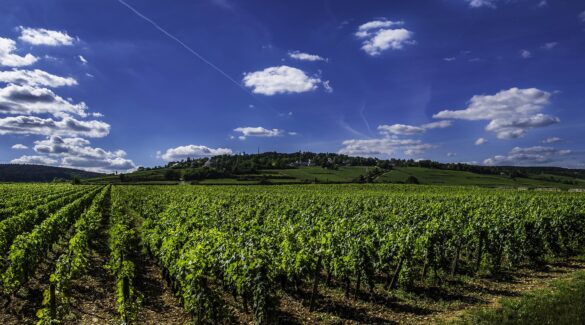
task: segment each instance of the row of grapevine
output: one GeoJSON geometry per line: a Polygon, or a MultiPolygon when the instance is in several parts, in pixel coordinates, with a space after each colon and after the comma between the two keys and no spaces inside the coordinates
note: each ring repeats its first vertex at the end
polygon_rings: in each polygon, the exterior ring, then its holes
{"type": "MultiPolygon", "coordinates": [[[[4,256],[13,241],[18,235],[31,229],[53,213],[67,204],[87,193],[96,189],[96,187],[80,187],[79,189],[72,193],[55,199],[45,204],[40,205],[33,209],[28,210],[4,220],[0,221],[0,259],[4,256]]],[[[2,269],[3,262],[0,260],[0,269],[2,269]]]]}
{"type": "Polygon", "coordinates": [[[108,234],[109,234],[108,244],[110,252],[110,257],[106,267],[114,277],[116,282],[115,290],[117,310],[123,322],[127,324],[133,321],[136,315],[137,301],[138,296],[134,285],[136,268],[135,261],[136,257],[139,253],[139,239],[138,234],[135,228],[135,219],[128,213],[127,204],[121,196],[117,195],[119,188],[117,187],[113,190],[112,199],[108,234]]]}
{"type": "Polygon", "coordinates": [[[44,220],[39,224],[29,233],[23,233],[17,236],[11,246],[7,258],[7,267],[2,277],[3,289],[5,294],[10,295],[20,288],[34,273],[40,263],[44,260],[47,251],[67,233],[70,227],[75,221],[84,211],[99,191],[99,188],[94,187],[91,191],[62,208],[44,220]]]}
{"type": "Polygon", "coordinates": [[[79,191],[79,189],[74,187],[67,187],[60,191],[59,190],[55,191],[48,188],[42,187],[45,191],[34,191],[24,192],[12,198],[0,209],[0,221],[1,221],[24,211],[26,211],[47,203],[59,198],[79,191]]]}
{"type": "Polygon", "coordinates": [[[314,306],[321,278],[328,284],[343,286],[348,297],[353,291],[357,297],[364,288],[372,292],[381,286],[390,289],[400,286],[407,289],[416,283],[439,282],[446,277],[480,272],[496,274],[504,268],[512,269],[524,264],[543,264],[547,259],[572,256],[585,248],[585,200],[581,194],[533,193],[501,190],[460,189],[443,187],[345,186],[323,186],[286,187],[234,187],[119,187],[117,197],[145,218],[141,230],[142,239],[150,251],[159,261],[186,309],[201,321],[225,317],[221,291],[230,292],[241,302],[245,310],[250,308],[257,323],[271,323],[275,306],[275,293],[278,288],[290,290],[306,284],[311,287],[310,306],[314,306]],[[378,284],[381,275],[386,279],[378,284]]]}
{"type": "Polygon", "coordinates": [[[39,320],[39,324],[51,324],[53,320],[57,319],[57,310],[67,311],[69,304],[68,295],[72,281],[86,272],[88,267],[88,259],[90,251],[90,240],[95,237],[102,224],[103,216],[108,213],[111,186],[107,186],[96,196],[91,205],[74,224],[73,228],[74,234],[69,240],[67,250],[58,258],[54,273],[50,277],[50,284],[48,289],[44,293],[44,308],[37,313],[39,320]]]}
{"type": "Polygon", "coordinates": [[[75,186],[68,184],[38,184],[40,183],[28,184],[17,183],[13,184],[0,184],[0,209],[23,203],[23,199],[24,197],[28,198],[41,197],[45,195],[55,194],[55,193],[67,191],[75,188],[75,186]]]}

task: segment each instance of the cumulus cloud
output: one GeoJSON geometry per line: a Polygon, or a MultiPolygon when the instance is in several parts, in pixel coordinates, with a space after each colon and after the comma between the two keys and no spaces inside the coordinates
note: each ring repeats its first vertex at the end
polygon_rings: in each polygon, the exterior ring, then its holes
{"type": "Polygon", "coordinates": [[[50,114],[55,116],[59,116],[70,113],[82,116],[86,116],[85,110],[87,109],[86,103],[82,102],[75,104],[57,95],[51,89],[34,87],[27,85],[21,85],[10,84],[4,88],[0,88],[0,113],[5,114],[24,114],[28,115],[35,114],[50,114]]]}
{"type": "Polygon", "coordinates": [[[21,34],[19,38],[22,41],[34,45],[61,46],[68,46],[73,44],[74,39],[66,33],[68,32],[60,31],[49,30],[42,28],[27,28],[21,26],[20,28],[21,34]]]}
{"type": "Polygon", "coordinates": [[[451,126],[452,122],[447,120],[441,121],[424,124],[420,126],[407,125],[403,124],[383,125],[378,126],[378,130],[383,134],[390,135],[412,135],[425,133],[429,129],[447,128],[447,127],[451,126]]]}
{"type": "Polygon", "coordinates": [[[552,147],[538,146],[524,148],[520,147],[515,147],[507,155],[498,155],[484,160],[484,164],[489,165],[544,165],[553,163],[559,161],[561,157],[571,154],[571,150],[560,150],[552,147]]]}
{"type": "Polygon", "coordinates": [[[73,78],[69,77],[66,78],[54,75],[39,69],[32,70],[28,70],[12,69],[14,70],[0,71],[0,82],[31,86],[31,87],[44,86],[54,88],[64,86],[70,86],[77,85],[77,81],[73,78]]]}
{"type": "Polygon", "coordinates": [[[35,116],[16,116],[14,117],[8,117],[0,118],[0,135],[14,134],[25,135],[37,135],[50,136],[54,135],[61,136],[81,136],[95,138],[99,138],[107,136],[110,130],[110,125],[104,122],[94,120],[82,121],[66,116],[60,120],[55,120],[51,118],[43,118],[35,116]]]}
{"type": "Polygon", "coordinates": [[[550,137],[545,139],[541,142],[544,144],[551,144],[559,142],[563,141],[562,140],[562,139],[558,137],[550,137]]]}
{"type": "Polygon", "coordinates": [[[488,143],[488,140],[484,138],[478,138],[475,142],[474,144],[477,146],[480,146],[485,144],[488,143]]]}
{"type": "Polygon", "coordinates": [[[28,148],[28,146],[21,144],[16,144],[11,147],[11,148],[15,150],[27,150],[28,148]]]}
{"type": "Polygon", "coordinates": [[[294,51],[287,53],[290,58],[302,61],[308,61],[312,62],[319,61],[327,61],[327,59],[315,54],[310,54],[298,51],[294,51]]]}
{"type": "Polygon", "coordinates": [[[29,155],[25,155],[18,158],[11,160],[11,164],[15,164],[36,165],[55,165],[59,162],[57,160],[44,156],[29,155]]]}
{"type": "Polygon", "coordinates": [[[192,158],[209,157],[220,155],[230,155],[233,153],[231,149],[225,148],[210,148],[206,146],[200,145],[187,145],[185,146],[181,146],[174,148],[167,149],[165,153],[160,153],[156,156],[166,161],[176,161],[188,158],[192,158]]]}
{"type": "Polygon", "coordinates": [[[404,22],[400,21],[396,22],[383,19],[368,22],[360,26],[355,34],[359,38],[363,40],[362,49],[368,54],[372,56],[380,55],[384,51],[390,49],[396,50],[401,49],[406,45],[412,44],[416,43],[412,39],[414,33],[404,28],[394,28],[394,27],[404,25],[404,22]]]}
{"type": "Polygon", "coordinates": [[[17,67],[28,66],[33,64],[39,59],[31,54],[27,54],[23,56],[13,53],[16,49],[16,44],[14,40],[0,37],[0,66],[17,67]]]}
{"type": "Polygon", "coordinates": [[[130,171],[137,168],[133,161],[125,158],[126,152],[122,150],[118,150],[113,152],[90,146],[90,141],[82,138],[66,138],[58,136],[53,136],[45,140],[36,141],[33,148],[35,152],[45,155],[44,157],[49,157],[61,166],[81,169],[99,172],[125,171],[130,171]]]}
{"type": "Polygon", "coordinates": [[[522,137],[525,135],[527,129],[549,126],[560,122],[560,118],[552,116],[540,114],[528,117],[522,117],[512,120],[507,120],[499,119],[493,120],[487,125],[486,130],[498,133],[497,134],[498,138],[503,139],[510,139],[522,137]]]}
{"type": "Polygon", "coordinates": [[[470,6],[474,8],[487,7],[492,8],[496,8],[496,5],[495,5],[498,0],[464,0],[468,2],[470,6]]]}
{"type": "Polygon", "coordinates": [[[475,121],[482,120],[488,120],[491,122],[486,126],[486,130],[496,133],[498,138],[503,139],[510,139],[524,136],[528,129],[548,126],[561,121],[556,117],[540,113],[546,105],[550,104],[551,93],[534,88],[525,89],[512,88],[508,90],[503,90],[494,95],[477,95],[472,97],[467,108],[460,110],[444,110],[434,115],[433,118],[444,119],[458,119],[475,121]]]}
{"type": "Polygon", "coordinates": [[[236,132],[241,133],[240,140],[244,140],[248,137],[276,137],[284,135],[284,130],[276,129],[268,129],[261,127],[239,127],[233,130],[236,132]]]}
{"type": "Polygon", "coordinates": [[[342,143],[344,147],[338,153],[354,156],[388,156],[396,154],[400,151],[409,156],[419,155],[427,150],[437,147],[435,145],[424,143],[420,140],[406,139],[401,139],[390,137],[387,138],[371,139],[358,140],[358,139],[347,140],[342,143]]]}
{"type": "Polygon", "coordinates": [[[245,73],[243,81],[245,86],[252,89],[253,93],[271,96],[276,94],[295,93],[302,93],[316,90],[323,81],[318,77],[311,77],[301,70],[293,67],[285,66],[279,66],[277,67],[270,67],[260,71],[245,73]]]}

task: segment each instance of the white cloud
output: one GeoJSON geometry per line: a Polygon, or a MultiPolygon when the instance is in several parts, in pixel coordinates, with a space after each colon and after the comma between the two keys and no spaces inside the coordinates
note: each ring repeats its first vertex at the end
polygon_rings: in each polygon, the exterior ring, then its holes
{"type": "Polygon", "coordinates": [[[44,156],[33,156],[25,155],[15,159],[11,160],[11,164],[15,164],[36,165],[55,165],[59,162],[57,160],[44,156]]]}
{"type": "Polygon", "coordinates": [[[405,23],[401,21],[395,22],[383,19],[379,20],[371,21],[360,26],[355,34],[358,38],[363,39],[362,48],[366,53],[372,56],[380,55],[384,51],[390,49],[396,50],[401,49],[406,45],[414,44],[415,43],[412,39],[414,33],[404,28],[399,28],[393,29],[392,26],[399,26],[405,23]]]}
{"type": "Polygon", "coordinates": [[[495,3],[499,0],[464,0],[468,2],[470,6],[474,8],[487,7],[492,8],[496,8],[496,7],[495,3]]]}
{"type": "Polygon", "coordinates": [[[497,133],[498,138],[507,139],[522,137],[528,129],[547,126],[561,121],[556,117],[539,113],[550,103],[551,93],[534,88],[525,89],[512,88],[508,90],[503,90],[494,95],[476,95],[471,98],[468,108],[460,110],[444,110],[434,115],[433,118],[446,119],[457,119],[477,121],[480,120],[490,120],[490,123],[486,126],[486,130],[497,133]]]}
{"type": "Polygon", "coordinates": [[[284,135],[284,130],[274,129],[268,129],[261,127],[238,127],[233,131],[243,134],[239,138],[244,141],[246,137],[276,137],[284,135]]]}
{"type": "Polygon", "coordinates": [[[0,113],[5,114],[50,114],[56,116],[60,116],[65,113],[70,113],[82,116],[86,116],[85,110],[87,109],[86,104],[82,102],[75,104],[57,95],[52,91],[46,88],[39,88],[26,85],[21,86],[10,84],[4,88],[0,88],[0,113]]]}
{"type": "Polygon", "coordinates": [[[560,123],[560,119],[553,116],[541,114],[536,115],[527,117],[522,117],[512,120],[497,119],[492,121],[487,125],[486,130],[498,133],[497,134],[498,138],[503,139],[510,139],[522,137],[525,135],[527,129],[550,126],[549,125],[560,123]]]}
{"type": "Polygon", "coordinates": [[[561,157],[571,154],[571,150],[560,150],[552,147],[536,146],[524,148],[520,147],[515,147],[507,155],[498,155],[484,160],[484,164],[489,165],[545,165],[561,161],[561,157]]]}
{"type": "Polygon", "coordinates": [[[527,59],[532,57],[532,53],[530,51],[523,49],[520,52],[520,54],[523,59],[527,59]]]}
{"type": "Polygon", "coordinates": [[[579,16],[579,17],[581,20],[581,21],[585,22],[585,11],[583,11],[579,16]]]}
{"type": "Polygon", "coordinates": [[[447,57],[442,59],[447,62],[455,61],[456,59],[456,57],[447,57]]]}
{"type": "Polygon", "coordinates": [[[389,137],[388,138],[370,139],[361,140],[355,139],[343,141],[343,148],[338,152],[341,154],[346,154],[352,156],[389,156],[394,155],[400,151],[409,156],[413,156],[421,154],[428,150],[437,147],[433,145],[424,143],[420,140],[406,139],[400,139],[389,137]]]}
{"type": "Polygon", "coordinates": [[[44,28],[27,28],[20,26],[21,34],[19,38],[21,41],[29,43],[33,45],[63,46],[68,46],[73,44],[74,38],[70,37],[66,32],[43,29],[44,28]]]}
{"type": "Polygon", "coordinates": [[[562,140],[562,139],[558,137],[550,137],[545,139],[541,142],[544,144],[551,144],[559,142],[563,141],[562,140]]]}
{"type": "Polygon", "coordinates": [[[220,155],[230,155],[233,153],[231,149],[225,148],[210,148],[206,146],[200,145],[189,145],[185,146],[181,146],[174,148],[167,149],[165,153],[156,156],[166,161],[176,161],[188,158],[208,157],[220,155]]]}
{"type": "Polygon", "coordinates": [[[448,152],[450,153],[447,153],[447,157],[454,157],[458,154],[452,152],[448,152]]]}
{"type": "Polygon", "coordinates": [[[319,61],[327,61],[327,59],[315,54],[310,54],[298,51],[292,51],[294,52],[289,52],[288,55],[290,58],[302,61],[308,61],[312,62],[319,61]]]}
{"type": "Polygon", "coordinates": [[[26,54],[25,56],[21,56],[13,53],[16,49],[16,44],[14,40],[9,39],[0,37],[0,66],[17,67],[28,66],[33,64],[39,59],[31,54],[26,54]]]}
{"type": "Polygon", "coordinates": [[[423,123],[422,128],[427,129],[440,129],[449,127],[452,125],[452,121],[447,120],[443,120],[443,121],[432,122],[430,123],[424,124],[423,123]]]}
{"type": "Polygon", "coordinates": [[[84,65],[88,63],[88,62],[82,55],[78,55],[78,58],[83,65],[84,63],[84,65]]]}
{"type": "Polygon", "coordinates": [[[380,130],[382,134],[391,135],[412,135],[425,133],[429,129],[447,128],[447,127],[451,126],[452,122],[447,120],[441,121],[424,124],[420,126],[407,125],[403,124],[386,125],[382,125],[378,126],[378,130],[380,130]]]}
{"type": "Polygon", "coordinates": [[[130,171],[137,168],[133,161],[125,158],[126,152],[122,150],[118,150],[113,152],[98,148],[91,147],[88,140],[81,138],[66,138],[54,136],[45,140],[35,141],[34,149],[37,153],[45,155],[55,160],[55,164],[60,160],[59,165],[63,167],[70,167],[99,172],[125,171],[130,171]]]}
{"type": "Polygon", "coordinates": [[[320,78],[308,76],[305,72],[299,69],[287,66],[280,66],[278,67],[270,67],[260,71],[245,73],[243,81],[245,86],[251,88],[253,93],[271,96],[276,94],[293,93],[301,93],[316,90],[322,82],[320,78]]]}
{"type": "Polygon", "coordinates": [[[51,118],[43,118],[35,116],[18,116],[12,117],[0,118],[0,135],[12,134],[54,136],[52,135],[65,136],[82,136],[94,138],[106,137],[109,133],[110,125],[104,122],[92,120],[88,121],[83,121],[77,120],[71,117],[67,116],[60,120],[55,120],[51,118]]]}
{"type": "Polygon", "coordinates": [[[12,69],[14,70],[0,71],[0,82],[31,86],[33,87],[38,86],[44,86],[54,88],[56,87],[77,85],[77,81],[73,78],[69,77],[66,78],[54,75],[39,69],[32,70],[28,70],[12,69]]]}
{"type": "Polygon", "coordinates": [[[546,7],[548,4],[547,0],[543,0],[539,2],[538,7],[543,8],[541,7],[546,7]]]}
{"type": "Polygon", "coordinates": [[[488,140],[484,138],[478,138],[475,142],[474,144],[477,146],[480,146],[485,144],[488,143],[488,140]]]}
{"type": "Polygon", "coordinates": [[[15,150],[27,150],[28,148],[28,146],[21,144],[16,144],[11,147],[11,148],[15,150]]]}
{"type": "Polygon", "coordinates": [[[549,43],[545,43],[541,48],[548,50],[550,50],[556,47],[559,44],[556,42],[547,42],[549,43]]]}
{"type": "Polygon", "coordinates": [[[383,133],[387,134],[400,135],[409,135],[420,134],[425,132],[425,129],[421,127],[414,126],[401,124],[395,124],[393,125],[382,125],[378,126],[378,130],[379,130],[383,133]]]}

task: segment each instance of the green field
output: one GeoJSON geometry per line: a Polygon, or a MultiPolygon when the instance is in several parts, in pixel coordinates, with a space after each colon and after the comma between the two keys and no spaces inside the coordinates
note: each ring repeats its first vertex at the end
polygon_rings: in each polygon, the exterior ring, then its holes
{"type": "Polygon", "coordinates": [[[320,167],[303,167],[295,169],[273,170],[268,171],[272,173],[278,173],[284,175],[293,177],[301,181],[313,182],[336,183],[349,183],[355,181],[360,175],[364,175],[369,167],[357,166],[343,166],[345,167],[340,167],[336,170],[325,169],[320,167]]]}
{"type": "Polygon", "coordinates": [[[409,176],[415,176],[421,184],[436,185],[466,185],[496,187],[546,187],[567,189],[585,186],[585,181],[583,180],[553,175],[543,176],[530,175],[530,178],[517,178],[513,179],[506,176],[475,174],[470,172],[434,169],[415,167],[398,167],[376,179],[377,182],[384,183],[404,183],[409,176]],[[553,177],[566,180],[575,180],[579,185],[572,185],[550,181],[548,177],[553,177]]]}

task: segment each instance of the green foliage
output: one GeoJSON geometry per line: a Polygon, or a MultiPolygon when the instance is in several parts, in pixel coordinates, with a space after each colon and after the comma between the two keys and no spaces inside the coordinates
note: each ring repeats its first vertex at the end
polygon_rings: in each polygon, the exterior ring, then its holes
{"type": "Polygon", "coordinates": [[[7,267],[2,277],[3,289],[6,294],[12,294],[28,281],[28,280],[34,273],[37,267],[44,258],[46,253],[51,247],[55,243],[66,233],[70,226],[82,213],[95,196],[100,189],[96,188],[65,206],[44,220],[34,228],[31,232],[18,235],[14,240],[10,248],[7,258],[7,267]]]}
{"type": "Polygon", "coordinates": [[[252,313],[258,324],[274,323],[275,293],[278,287],[289,289],[303,282],[313,282],[316,267],[321,264],[337,283],[344,283],[350,292],[373,288],[379,274],[387,275],[389,284],[408,290],[417,282],[458,274],[460,270],[453,267],[455,260],[466,270],[473,269],[476,260],[483,261],[478,272],[494,274],[527,263],[535,264],[552,257],[565,257],[582,250],[585,242],[585,200],[580,193],[549,193],[463,188],[373,185],[230,187],[172,187],[140,186],[116,188],[116,195],[132,211],[145,219],[141,227],[142,241],[163,267],[165,276],[176,290],[186,308],[202,323],[226,317],[221,291],[231,292],[252,313]]]}

